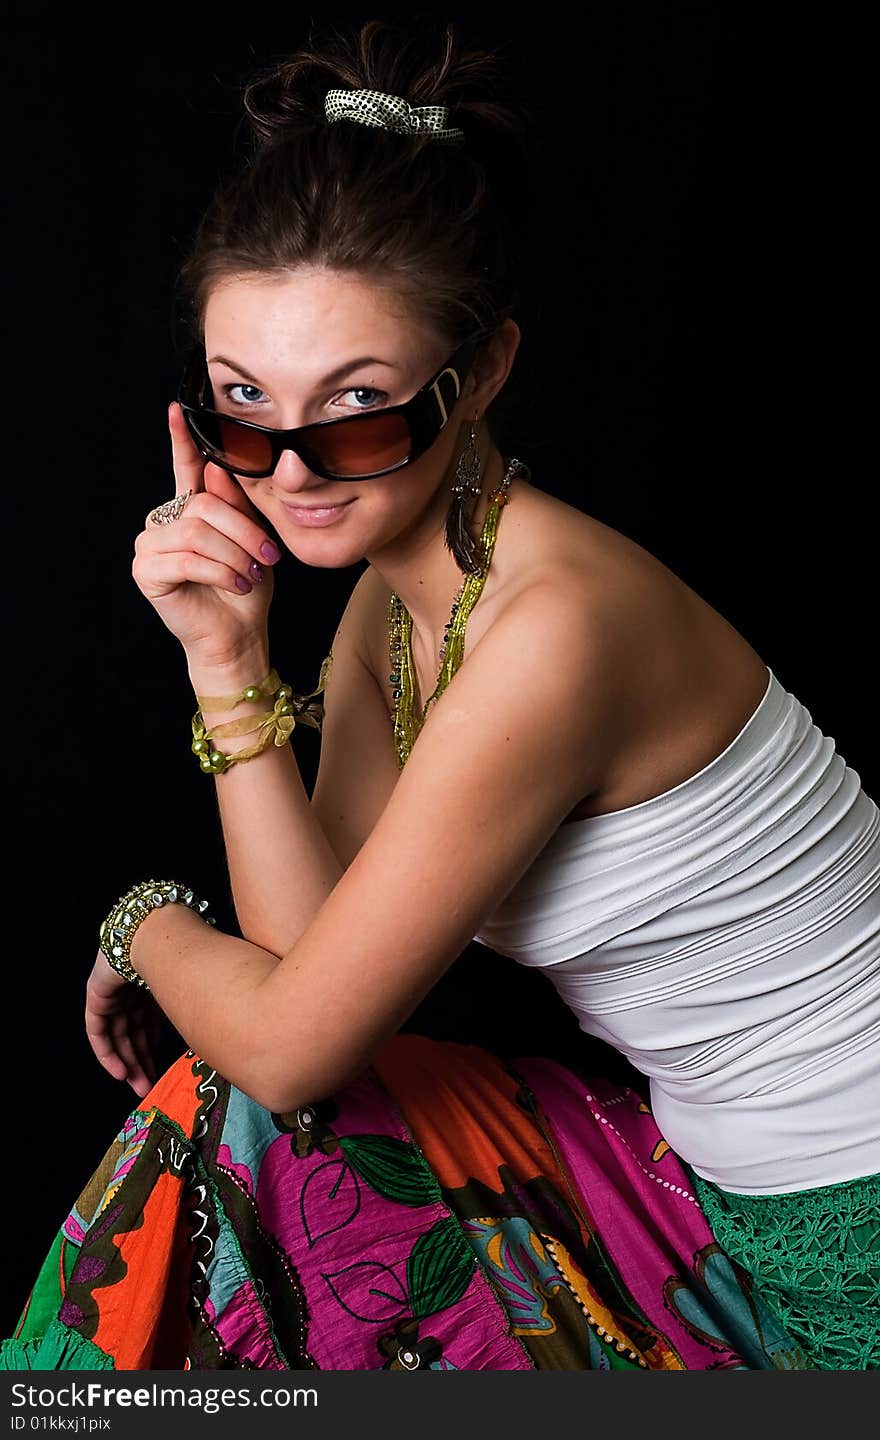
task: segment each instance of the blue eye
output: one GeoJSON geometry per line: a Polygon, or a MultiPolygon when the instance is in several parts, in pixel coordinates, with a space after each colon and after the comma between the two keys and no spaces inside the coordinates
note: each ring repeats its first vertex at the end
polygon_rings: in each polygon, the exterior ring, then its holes
{"type": "Polygon", "coordinates": [[[257,386],[238,382],[240,383],[230,384],[223,386],[223,393],[231,400],[233,404],[242,404],[243,402],[234,399],[231,394],[232,391],[238,389],[256,391],[258,395],[264,393],[257,386]]]}
{"type": "MultiPolygon", "coordinates": [[[[252,407],[258,403],[252,396],[262,396],[266,394],[258,387],[244,382],[237,382],[222,386],[222,393],[232,404],[243,408],[252,407]],[[242,400],[233,395],[232,391],[250,391],[251,395],[242,400]]],[[[356,404],[350,408],[361,410],[369,409],[387,398],[387,393],[373,387],[361,386],[342,392],[343,396],[348,394],[374,397],[365,404],[356,404]]]]}
{"type": "MultiPolygon", "coordinates": [[[[385,393],[372,387],[363,386],[361,387],[355,387],[343,393],[356,395],[365,393],[377,397],[385,397],[385,393]]],[[[366,405],[358,405],[354,408],[363,409],[371,408],[377,402],[373,401],[366,405]]]]}

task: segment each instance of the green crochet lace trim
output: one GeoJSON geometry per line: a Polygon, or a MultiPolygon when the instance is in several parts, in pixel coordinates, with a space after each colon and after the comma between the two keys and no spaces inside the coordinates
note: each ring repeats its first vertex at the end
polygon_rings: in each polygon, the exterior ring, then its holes
{"type": "Polygon", "coordinates": [[[4,1339],[0,1344],[0,1371],[17,1370],[99,1370],[115,1368],[113,1358],[90,1340],[67,1326],[55,1317],[49,1322],[43,1335],[24,1340],[4,1339]]]}
{"type": "Polygon", "coordinates": [[[800,1342],[817,1368],[836,1370],[880,1369],[880,1173],[840,1184],[786,1194],[744,1196],[727,1192],[697,1175],[688,1167],[695,1191],[716,1239],[731,1259],[748,1271],[787,1331],[800,1342]]]}

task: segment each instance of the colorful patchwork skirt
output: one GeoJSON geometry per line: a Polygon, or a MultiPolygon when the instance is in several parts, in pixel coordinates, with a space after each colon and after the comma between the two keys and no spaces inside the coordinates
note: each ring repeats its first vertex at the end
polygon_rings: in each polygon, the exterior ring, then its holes
{"type": "Polygon", "coordinates": [[[646,1101],[634,1090],[544,1058],[500,1056],[483,1047],[401,1032],[386,1044],[362,1076],[329,1098],[284,1114],[257,1105],[189,1049],[170,1065],[124,1122],[61,1226],[32,1286],[13,1336],[0,1344],[0,1369],[549,1370],[823,1369],[766,1299],[750,1272],[717,1242],[688,1171],[661,1137],[646,1101]]]}

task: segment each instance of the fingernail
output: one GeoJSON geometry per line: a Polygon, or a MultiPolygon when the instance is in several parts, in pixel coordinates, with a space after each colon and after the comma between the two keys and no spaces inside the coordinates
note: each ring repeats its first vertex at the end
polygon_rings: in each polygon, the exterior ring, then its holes
{"type": "Polygon", "coordinates": [[[239,574],[236,574],[235,581],[237,588],[243,593],[247,593],[251,591],[253,587],[247,579],[239,574]]]}
{"type": "Polygon", "coordinates": [[[249,573],[253,580],[257,582],[262,582],[264,578],[264,573],[262,568],[255,560],[250,563],[249,573]]]}
{"type": "Polygon", "coordinates": [[[277,546],[271,541],[266,541],[261,546],[261,553],[266,560],[271,563],[275,563],[281,558],[281,553],[277,546]]]}

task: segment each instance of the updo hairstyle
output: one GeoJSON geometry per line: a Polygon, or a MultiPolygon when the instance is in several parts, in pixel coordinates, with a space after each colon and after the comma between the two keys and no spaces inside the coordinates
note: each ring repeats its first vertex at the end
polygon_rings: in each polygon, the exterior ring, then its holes
{"type": "MultiPolygon", "coordinates": [[[[279,276],[302,265],[328,267],[389,287],[408,313],[443,337],[449,354],[475,329],[492,333],[507,315],[519,320],[521,258],[529,197],[530,136],[527,112],[509,93],[511,86],[497,52],[470,47],[461,37],[457,23],[419,15],[404,23],[369,19],[349,35],[332,28],[318,40],[313,27],[307,45],[253,75],[244,83],[243,102],[250,143],[245,165],[222,183],[197,226],[191,250],[178,272],[175,306],[189,342],[203,339],[206,302],[215,284],[235,276],[279,276]],[[329,122],[323,106],[328,89],[374,89],[404,98],[411,106],[450,106],[447,124],[465,131],[464,141],[442,141],[425,132],[401,133],[344,119],[329,122]]],[[[497,446],[518,408],[511,377],[485,418],[497,446]]]]}

